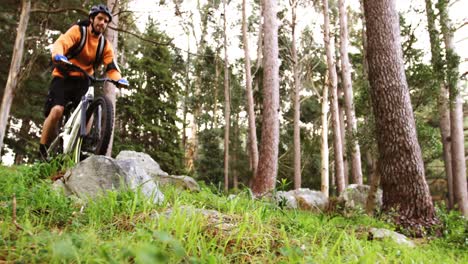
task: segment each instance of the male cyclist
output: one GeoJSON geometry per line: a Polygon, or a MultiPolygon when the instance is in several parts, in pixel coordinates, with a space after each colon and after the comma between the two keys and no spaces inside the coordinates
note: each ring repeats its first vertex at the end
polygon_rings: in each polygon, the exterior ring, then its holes
{"type": "Polygon", "coordinates": [[[66,33],[61,35],[55,42],[52,49],[52,57],[55,67],[52,74],[53,79],[50,85],[44,112],[46,118],[43,125],[39,151],[42,158],[46,160],[48,146],[55,136],[56,129],[64,111],[64,107],[68,102],[72,102],[77,105],[83,95],[87,92],[88,86],[88,79],[79,72],[62,72],[60,65],[68,61],[80,67],[91,76],[99,65],[104,64],[106,73],[110,79],[117,80],[120,85],[124,86],[128,86],[127,80],[122,78],[119,68],[115,60],[111,43],[104,39],[102,35],[112,19],[112,15],[107,6],[101,4],[92,7],[89,13],[89,21],[83,24],[72,26],[66,33]]]}

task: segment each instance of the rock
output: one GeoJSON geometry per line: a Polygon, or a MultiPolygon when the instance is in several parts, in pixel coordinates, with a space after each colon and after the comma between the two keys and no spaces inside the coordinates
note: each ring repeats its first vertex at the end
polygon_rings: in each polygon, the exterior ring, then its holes
{"type": "Polygon", "coordinates": [[[409,247],[415,247],[415,246],[414,242],[413,242],[405,236],[396,232],[390,230],[379,228],[371,228],[370,231],[374,239],[378,239],[389,238],[396,242],[396,243],[401,245],[405,245],[409,247]]]}
{"type": "Polygon", "coordinates": [[[200,188],[197,182],[192,178],[188,176],[183,176],[170,175],[162,170],[157,162],[152,159],[148,154],[139,152],[131,151],[121,151],[116,158],[116,160],[132,160],[135,164],[135,165],[143,170],[149,175],[157,182],[163,185],[168,184],[172,184],[176,186],[187,190],[194,191],[199,191],[200,188]]]}
{"type": "Polygon", "coordinates": [[[82,198],[87,196],[94,197],[105,192],[107,190],[120,189],[125,182],[125,173],[119,165],[111,158],[104,156],[92,156],[89,158],[80,162],[74,167],[67,171],[61,180],[65,187],[65,189],[82,198]]]}
{"type": "Polygon", "coordinates": [[[161,169],[159,164],[151,158],[148,154],[139,152],[131,151],[122,151],[117,155],[116,160],[134,160],[135,164],[140,168],[144,170],[147,174],[154,178],[158,176],[168,176],[168,173],[165,172],[161,169]]]}
{"type": "MultiPolygon", "coordinates": [[[[175,210],[179,214],[183,214],[186,219],[194,218],[198,215],[202,215],[207,222],[207,226],[204,227],[205,230],[212,228],[223,231],[228,233],[238,226],[236,224],[237,222],[235,217],[223,214],[218,211],[214,210],[205,209],[201,209],[190,206],[182,206],[175,210]]],[[[173,209],[168,209],[164,214],[165,218],[169,218],[173,217],[174,211],[173,209]]]]}
{"type": "Polygon", "coordinates": [[[54,183],[55,188],[64,188],[66,194],[74,194],[81,198],[90,197],[92,198],[104,193],[108,190],[117,190],[123,188],[129,188],[133,190],[140,188],[143,194],[149,198],[152,198],[155,203],[163,202],[164,196],[159,190],[157,186],[150,176],[140,169],[131,161],[120,161],[118,162],[111,158],[104,156],[91,156],[67,171],[63,178],[54,183]]]}
{"type": "Polygon", "coordinates": [[[182,176],[170,175],[164,176],[160,175],[157,180],[157,181],[163,185],[170,184],[174,185],[177,187],[192,191],[200,191],[200,188],[198,184],[192,177],[181,175],[182,176]]]}
{"type": "MultiPolygon", "coordinates": [[[[340,201],[344,202],[344,206],[347,208],[356,208],[365,209],[366,207],[367,199],[370,188],[371,187],[367,185],[363,185],[351,184],[340,194],[339,199],[340,201]]],[[[382,205],[382,190],[378,189],[376,193],[375,203],[376,209],[380,209],[382,205]]]]}
{"type": "Polygon", "coordinates": [[[116,160],[116,163],[126,172],[127,176],[127,182],[129,186],[132,190],[137,190],[135,189],[140,188],[141,192],[147,197],[152,198],[154,203],[160,203],[164,201],[164,194],[159,190],[158,185],[153,179],[153,178],[146,173],[143,169],[137,166],[135,160],[116,160]]]}
{"type": "Polygon", "coordinates": [[[324,211],[328,204],[328,198],[322,193],[318,191],[314,191],[309,189],[301,188],[301,189],[285,192],[281,191],[276,193],[275,198],[276,201],[285,203],[284,205],[288,208],[307,210],[317,212],[324,211]]]}

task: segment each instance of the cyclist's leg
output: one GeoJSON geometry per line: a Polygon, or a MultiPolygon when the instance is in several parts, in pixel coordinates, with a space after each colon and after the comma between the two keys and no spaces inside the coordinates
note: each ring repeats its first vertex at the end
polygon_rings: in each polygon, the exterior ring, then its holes
{"type": "Polygon", "coordinates": [[[43,159],[47,159],[47,153],[48,143],[49,145],[55,136],[57,125],[63,113],[64,97],[64,82],[63,78],[54,77],[50,85],[48,94],[44,109],[45,120],[43,125],[43,129],[41,135],[39,152],[43,159]]]}

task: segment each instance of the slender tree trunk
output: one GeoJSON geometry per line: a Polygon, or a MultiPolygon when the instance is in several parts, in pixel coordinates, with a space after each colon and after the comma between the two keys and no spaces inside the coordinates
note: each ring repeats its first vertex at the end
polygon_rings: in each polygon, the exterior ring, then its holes
{"type": "Polygon", "coordinates": [[[4,91],[0,113],[0,153],[4,145],[3,144],[6,130],[9,118],[12,102],[15,95],[15,91],[17,87],[18,78],[22,61],[24,47],[24,43],[26,32],[30,15],[31,5],[31,0],[22,0],[22,7],[19,24],[18,25],[16,38],[9,72],[6,85],[4,91]]]}
{"type": "Polygon", "coordinates": [[[276,9],[277,7],[276,0],[263,0],[264,9],[264,57],[263,88],[263,107],[262,138],[260,146],[259,164],[257,174],[253,181],[253,186],[252,191],[257,196],[262,195],[274,190],[276,181],[278,161],[279,127],[279,80],[278,37],[277,14],[276,9]]]}
{"type": "Polygon", "coordinates": [[[218,129],[218,117],[217,119],[218,106],[217,101],[218,103],[218,90],[220,73],[219,60],[219,56],[218,52],[216,52],[215,59],[214,64],[215,62],[215,82],[214,87],[215,85],[214,93],[214,97],[213,116],[213,123],[212,128],[218,129]]]}
{"type": "Polygon", "coordinates": [[[227,46],[228,45],[227,40],[227,27],[226,0],[223,0],[224,14],[224,57],[224,84],[225,106],[225,123],[224,146],[224,179],[225,183],[224,189],[227,194],[229,185],[229,147],[230,113],[230,101],[229,78],[229,72],[227,46]]]}
{"type": "MultiPolygon", "coordinates": [[[[236,113],[234,119],[233,137],[237,140],[239,139],[239,113],[236,113]]],[[[238,180],[239,171],[238,169],[234,169],[233,171],[232,169],[233,179],[233,186],[234,190],[238,190],[239,185],[238,180]]],[[[238,155],[239,151],[239,146],[236,146],[236,150],[233,154],[232,156],[232,160],[231,164],[235,164],[237,165],[236,167],[238,168],[239,159],[238,155]]]]}
{"type": "Polygon", "coordinates": [[[362,176],[360,147],[357,140],[357,125],[354,107],[352,85],[350,67],[347,48],[348,44],[348,34],[347,15],[345,7],[345,0],[339,0],[340,28],[340,52],[344,97],[346,115],[347,129],[346,129],[349,135],[349,144],[351,148],[351,174],[353,183],[359,184],[363,184],[362,176]]]}
{"type": "MultiPolygon", "coordinates": [[[[366,213],[371,216],[373,216],[375,208],[375,202],[378,188],[380,184],[380,179],[381,181],[380,175],[377,173],[373,173],[369,184],[370,188],[366,202],[366,213]]],[[[377,169],[374,165],[376,164],[372,162],[372,169],[373,171],[377,171],[377,169]]]]}
{"type": "Polygon", "coordinates": [[[430,41],[432,58],[431,61],[433,72],[436,79],[435,85],[439,88],[439,95],[438,99],[439,109],[439,125],[441,134],[443,149],[443,155],[445,168],[445,172],[447,176],[448,192],[448,207],[453,208],[454,199],[453,198],[453,183],[451,157],[450,126],[450,116],[448,98],[448,91],[445,85],[443,70],[443,63],[440,44],[439,33],[436,27],[436,14],[435,16],[431,0],[425,0],[426,6],[426,11],[428,22],[428,29],[430,41]]]}
{"type": "Polygon", "coordinates": [[[296,12],[298,1],[296,0],[292,0],[291,4],[292,14],[292,21],[291,25],[292,37],[292,55],[293,63],[294,85],[293,101],[294,111],[294,133],[293,137],[294,145],[294,189],[299,189],[301,186],[301,158],[300,135],[300,94],[301,86],[299,74],[299,67],[297,55],[296,44],[296,12]]]}
{"type": "Polygon", "coordinates": [[[258,164],[258,146],[257,139],[255,118],[254,105],[254,101],[252,87],[252,83],[251,70],[248,39],[247,28],[246,1],[247,0],[243,0],[242,9],[242,31],[244,50],[245,64],[246,86],[247,107],[248,121],[249,148],[251,162],[252,174],[256,176],[258,164]]]}
{"type": "Polygon", "coordinates": [[[328,0],[322,0],[323,5],[324,25],[324,40],[326,52],[330,91],[331,95],[331,103],[332,123],[334,139],[335,172],[336,184],[338,193],[340,193],[344,190],[345,186],[344,174],[343,155],[340,127],[339,118],[337,86],[337,77],[336,70],[334,62],[334,43],[333,38],[330,38],[330,34],[329,29],[330,24],[328,12],[328,0]]]}
{"type": "Polygon", "coordinates": [[[463,112],[462,107],[463,101],[458,86],[458,75],[459,57],[455,52],[453,40],[453,33],[450,19],[448,15],[448,0],[439,0],[438,4],[441,28],[445,43],[446,61],[447,66],[446,75],[447,84],[449,89],[450,105],[450,125],[451,139],[452,169],[454,192],[455,199],[459,210],[464,216],[468,216],[468,197],[466,173],[466,166],[464,146],[463,121],[463,112]]]}
{"type": "MultiPolygon", "coordinates": [[[[183,116],[182,129],[183,131],[182,142],[185,153],[187,153],[187,134],[186,130],[187,128],[187,113],[188,115],[187,106],[188,96],[190,88],[190,39],[190,35],[187,30],[187,62],[185,76],[185,82],[184,95],[182,107],[183,116]]],[[[186,158],[186,165],[187,163],[187,156],[186,158]]]]}
{"type": "MultiPolygon", "coordinates": [[[[191,120],[191,133],[190,146],[190,155],[188,163],[194,165],[194,160],[198,160],[198,136],[200,124],[199,125],[199,120],[201,113],[202,106],[200,102],[201,93],[202,85],[202,78],[201,74],[202,70],[198,68],[196,70],[195,85],[194,90],[195,88],[195,104],[193,112],[193,116],[191,120]]],[[[197,54],[204,54],[205,50],[206,44],[205,38],[207,34],[208,20],[208,12],[203,10],[200,5],[200,1],[197,1],[197,9],[199,10],[201,18],[201,33],[200,40],[197,45],[197,54]]],[[[193,22],[191,26],[195,37],[195,26],[193,22]]]]}
{"type": "Polygon", "coordinates": [[[378,172],[381,177],[383,190],[383,209],[387,211],[396,210],[395,222],[400,225],[414,231],[416,236],[424,235],[424,228],[429,228],[436,224],[437,220],[425,176],[423,160],[416,134],[416,128],[406,79],[400,38],[399,19],[394,0],[364,0],[368,46],[369,77],[374,114],[376,121],[378,150],[379,149],[378,172]]]}
{"type": "MultiPolygon", "coordinates": [[[[110,25],[115,28],[118,28],[119,22],[119,18],[120,6],[118,0],[108,0],[107,5],[111,11],[113,15],[110,25]]],[[[115,86],[109,82],[104,83],[104,93],[107,98],[112,102],[113,109],[114,109],[112,118],[115,120],[116,106],[116,93],[115,86]]],[[[105,33],[106,39],[112,44],[114,52],[114,58],[117,62],[118,56],[117,52],[118,50],[118,30],[111,30],[108,28],[105,33]]],[[[111,156],[113,144],[115,125],[112,129],[111,137],[109,143],[108,150],[107,148],[106,156],[111,156]]]]}
{"type": "Polygon", "coordinates": [[[329,85],[327,83],[323,86],[322,99],[322,115],[321,117],[322,121],[321,144],[321,191],[327,198],[329,195],[329,158],[328,135],[328,122],[329,102],[328,98],[329,88],[328,90],[329,85]]]}
{"type": "Polygon", "coordinates": [[[338,109],[339,113],[340,131],[341,138],[342,142],[343,156],[343,170],[345,185],[345,187],[349,185],[349,163],[347,157],[347,147],[345,118],[345,111],[342,102],[343,102],[343,98],[342,89],[341,90],[339,86],[338,89],[338,109]]]}

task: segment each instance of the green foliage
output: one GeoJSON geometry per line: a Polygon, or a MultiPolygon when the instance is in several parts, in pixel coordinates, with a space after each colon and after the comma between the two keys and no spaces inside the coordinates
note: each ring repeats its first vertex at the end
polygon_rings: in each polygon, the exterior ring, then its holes
{"type": "MultiPolygon", "coordinates": [[[[125,74],[129,76],[129,81],[132,85],[129,91],[130,95],[119,98],[116,115],[121,125],[116,132],[116,137],[114,150],[116,154],[122,150],[133,150],[147,153],[160,163],[162,169],[172,174],[178,174],[183,172],[183,152],[180,140],[180,130],[175,124],[180,121],[177,115],[177,105],[180,93],[180,88],[173,77],[173,70],[175,57],[166,46],[144,42],[140,42],[132,52],[129,58],[129,66],[125,74]]],[[[167,42],[168,38],[160,32],[155,23],[149,22],[144,37],[162,43],[167,42]]]]}
{"type": "Polygon", "coordinates": [[[466,249],[468,246],[468,222],[466,218],[461,215],[459,211],[451,211],[447,212],[446,209],[440,206],[436,206],[436,212],[438,217],[441,222],[443,232],[442,236],[443,240],[440,244],[441,247],[445,247],[449,248],[453,247],[461,249],[466,249]]]}
{"type": "Polygon", "coordinates": [[[7,262],[48,263],[92,262],[97,263],[178,263],[182,262],[199,263],[373,263],[464,263],[468,262],[466,238],[467,220],[455,213],[438,213],[446,229],[443,237],[418,242],[415,249],[395,244],[392,240],[373,240],[368,234],[370,227],[393,229],[387,223],[359,214],[346,217],[340,215],[316,214],[305,211],[288,210],[282,209],[266,200],[252,200],[248,192],[242,191],[234,198],[218,195],[205,187],[198,193],[185,192],[170,186],[164,188],[165,202],[157,206],[139,193],[126,190],[114,191],[91,200],[85,201],[68,198],[51,189],[50,181],[41,179],[39,166],[32,167],[0,168],[0,188],[5,191],[0,196],[0,259],[7,262]],[[16,191],[17,205],[17,222],[25,231],[18,230],[12,221],[12,191],[16,191]]]}
{"type": "Polygon", "coordinates": [[[218,129],[218,130],[213,129],[211,130],[206,130],[199,132],[199,149],[198,158],[195,162],[196,174],[197,179],[216,185],[220,183],[224,182],[224,154],[222,148],[224,131],[218,129]]]}

